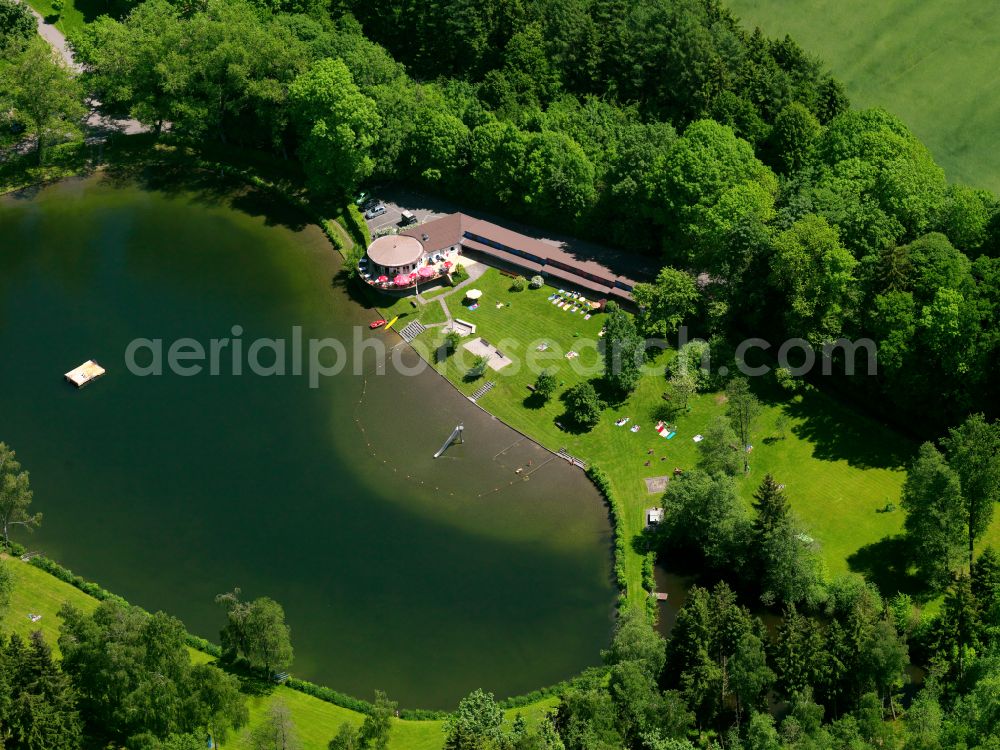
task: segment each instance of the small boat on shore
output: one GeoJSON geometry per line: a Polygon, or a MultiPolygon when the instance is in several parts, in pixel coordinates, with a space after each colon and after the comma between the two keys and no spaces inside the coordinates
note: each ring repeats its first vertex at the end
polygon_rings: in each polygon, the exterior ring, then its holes
{"type": "Polygon", "coordinates": [[[374,330],[386,324],[386,320],[382,319],[378,319],[373,321],[369,324],[369,328],[374,330]]]}

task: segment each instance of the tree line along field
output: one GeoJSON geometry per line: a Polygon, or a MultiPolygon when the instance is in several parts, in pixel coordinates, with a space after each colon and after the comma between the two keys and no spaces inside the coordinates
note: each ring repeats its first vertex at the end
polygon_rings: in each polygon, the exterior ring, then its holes
{"type": "Polygon", "coordinates": [[[845,85],[855,106],[881,106],[901,117],[926,144],[951,180],[995,191],[1000,190],[1000,154],[994,144],[1000,119],[1000,80],[996,75],[996,62],[1000,55],[1000,5],[986,0],[922,0],[884,0],[878,3],[861,0],[729,0],[728,4],[748,27],[759,26],[768,35],[789,35],[822,60],[845,85]]]}
{"type": "MultiPolygon", "coordinates": [[[[461,291],[445,295],[452,316],[475,323],[480,335],[516,361],[538,355],[534,348],[544,341],[556,355],[540,365],[554,373],[559,384],[555,396],[542,406],[534,402],[528,386],[535,382],[539,369],[512,365],[474,380],[465,377],[474,357],[465,351],[437,362],[437,350],[444,342],[443,328],[432,328],[412,342],[419,352],[467,396],[489,379],[497,385],[478,401],[483,408],[555,452],[564,447],[571,454],[601,467],[609,477],[616,497],[623,509],[627,547],[626,570],[629,592],[641,591],[641,554],[629,546],[645,525],[645,509],[661,504],[659,494],[648,494],[643,478],[671,474],[674,468],[695,469],[699,455],[692,436],[707,432],[712,421],[726,413],[723,393],[702,393],[693,397],[690,411],[676,419],[677,437],[666,441],[653,430],[667,385],[663,370],[675,353],[672,349],[655,355],[649,371],[626,401],[606,408],[592,432],[567,432],[557,425],[566,409],[558,394],[585,379],[563,355],[572,349],[580,351],[577,368],[601,368],[601,354],[581,342],[596,341],[607,316],[599,314],[588,320],[550,304],[551,287],[513,292],[510,278],[491,268],[474,285],[484,293],[475,312],[464,306],[461,291]],[[626,415],[631,420],[620,428],[613,422],[626,415]],[[629,431],[634,424],[641,425],[638,434],[629,431]]],[[[853,571],[866,574],[890,596],[909,587],[906,570],[899,570],[900,544],[892,540],[901,534],[905,514],[899,506],[901,488],[917,444],[821,391],[810,389],[792,396],[767,386],[759,389],[765,409],[754,424],[750,474],[737,480],[746,503],[767,472],[785,485],[790,504],[820,546],[828,574],[833,577],[853,571]]],[[[397,328],[416,318],[427,324],[440,322],[440,306],[436,297],[416,311],[407,300],[385,299],[384,315],[401,315],[397,328]]],[[[1000,514],[979,546],[1000,546],[1000,514]]]]}

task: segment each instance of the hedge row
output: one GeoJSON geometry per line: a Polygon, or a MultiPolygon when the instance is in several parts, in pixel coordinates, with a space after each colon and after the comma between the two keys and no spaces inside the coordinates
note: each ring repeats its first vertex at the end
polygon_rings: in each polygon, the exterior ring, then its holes
{"type": "Polygon", "coordinates": [[[371,236],[367,224],[358,207],[352,203],[348,203],[345,210],[341,212],[338,220],[356,245],[365,250],[371,243],[371,236]]]}
{"type": "Polygon", "coordinates": [[[317,685],[308,681],[292,677],[287,680],[284,684],[290,688],[324,701],[359,713],[366,714],[370,713],[373,707],[371,703],[339,692],[327,687],[317,685]]]}
{"type": "Polygon", "coordinates": [[[654,594],[656,590],[655,569],[656,551],[648,551],[643,559],[642,568],[642,584],[644,589],[647,593],[646,602],[647,614],[654,623],[657,619],[659,612],[658,604],[654,594]]]}
{"type": "Polygon", "coordinates": [[[607,503],[615,540],[614,565],[615,576],[622,600],[628,597],[628,584],[625,568],[626,546],[621,509],[612,492],[609,479],[603,470],[595,464],[591,464],[585,472],[588,477],[602,494],[607,503]]]}
{"type": "Polygon", "coordinates": [[[108,591],[95,582],[90,582],[54,561],[43,556],[37,556],[30,559],[30,564],[69,584],[99,601],[114,601],[124,606],[131,606],[125,599],[108,591]]]}

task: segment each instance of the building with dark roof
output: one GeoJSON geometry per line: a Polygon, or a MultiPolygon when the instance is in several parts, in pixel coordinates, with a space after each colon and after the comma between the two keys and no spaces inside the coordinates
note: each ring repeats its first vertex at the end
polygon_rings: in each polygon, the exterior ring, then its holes
{"type": "Polygon", "coordinates": [[[389,237],[378,238],[369,246],[368,255],[370,262],[368,283],[390,290],[406,291],[417,283],[449,272],[457,254],[481,257],[490,264],[511,268],[527,276],[539,274],[558,286],[570,285],[603,296],[631,303],[633,288],[636,282],[632,277],[615,273],[596,259],[578,257],[561,245],[522,234],[493,223],[460,213],[454,213],[402,231],[391,238],[406,248],[397,251],[395,244],[390,248],[389,237]],[[410,240],[418,242],[422,250],[417,254],[410,240]],[[413,277],[409,284],[402,276],[413,277]],[[392,278],[404,283],[394,283],[392,278]]]}

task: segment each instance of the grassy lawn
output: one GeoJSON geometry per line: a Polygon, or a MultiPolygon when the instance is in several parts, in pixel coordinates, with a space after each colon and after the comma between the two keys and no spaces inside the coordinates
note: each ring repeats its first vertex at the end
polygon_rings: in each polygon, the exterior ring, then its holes
{"type": "Polygon", "coordinates": [[[60,620],[57,613],[64,603],[69,603],[85,612],[93,611],[99,602],[72,586],[31,565],[3,555],[5,562],[14,575],[15,585],[9,608],[2,618],[2,629],[5,634],[16,633],[27,639],[33,631],[41,630],[48,644],[56,651],[60,620]],[[42,619],[35,623],[30,622],[29,614],[41,615],[42,619]]]}
{"type": "MultiPolygon", "coordinates": [[[[447,320],[444,311],[437,299],[433,298],[424,303],[416,299],[414,295],[400,296],[386,294],[362,284],[356,284],[354,289],[360,289],[363,296],[363,302],[369,306],[377,309],[384,318],[388,321],[398,316],[399,320],[394,324],[394,330],[400,330],[411,322],[418,320],[425,325],[443,323],[447,320]]],[[[443,293],[452,291],[450,287],[445,287],[444,291],[435,289],[435,298],[443,293]]]]}
{"type": "MultiPolygon", "coordinates": [[[[266,720],[268,709],[273,701],[279,700],[285,703],[295,722],[303,750],[324,750],[340,726],[345,721],[359,727],[364,719],[361,715],[343,708],[329,704],[298,692],[282,687],[269,696],[251,698],[249,703],[251,714],[250,724],[235,741],[231,740],[227,746],[239,748],[248,747],[245,735],[254,726],[266,720]]],[[[390,750],[440,750],[444,742],[444,721],[411,721],[395,720],[389,745],[390,750]]],[[[507,711],[506,716],[511,722],[519,712],[532,724],[557,707],[558,699],[550,698],[521,709],[507,711]]]]}
{"type": "Polygon", "coordinates": [[[1000,119],[1000,81],[994,72],[1000,53],[1000,4],[986,0],[885,0],[876,3],[863,0],[730,0],[729,4],[748,26],[760,26],[769,36],[791,35],[808,53],[818,55],[845,84],[855,107],[882,106],[901,117],[929,147],[938,162],[944,167],[950,179],[1000,192],[1000,152],[995,147],[996,124],[1000,119]]]}
{"type": "MultiPolygon", "coordinates": [[[[722,394],[700,394],[692,400],[690,412],[675,420],[676,437],[666,441],[653,430],[665,387],[663,368],[672,352],[659,353],[635,392],[626,402],[608,408],[594,431],[582,434],[565,431],[557,425],[565,409],[557,396],[544,406],[533,402],[528,388],[541,368],[553,369],[563,389],[600,374],[600,356],[592,345],[605,320],[600,313],[585,321],[583,316],[559,309],[547,299],[554,289],[509,292],[509,279],[491,269],[475,285],[485,293],[476,311],[464,306],[461,291],[447,298],[453,316],[475,323],[479,334],[515,362],[497,373],[489,369],[483,379],[469,383],[465,377],[473,356],[463,351],[434,366],[463,392],[469,395],[488,379],[497,385],[478,402],[487,410],[554,451],[561,448],[604,469],[623,508],[627,539],[642,532],[645,509],[657,504],[658,496],[648,494],[643,479],[695,467],[698,449],[692,439],[726,410],[722,394]],[[624,428],[613,425],[620,415],[632,419],[624,428]],[[582,353],[571,361],[564,354],[574,349],[582,353]],[[549,348],[544,354],[534,351],[543,341],[549,348]],[[638,423],[640,430],[635,434],[628,429],[638,423]]],[[[741,491],[747,503],[764,474],[769,472],[786,485],[791,504],[821,546],[830,575],[863,571],[886,588],[894,586],[899,547],[886,539],[901,532],[904,514],[898,508],[905,467],[916,447],[896,433],[814,389],[790,398],[766,390],[761,393],[764,409],[756,424],[750,476],[741,479],[741,491]],[[781,414],[789,421],[783,435],[775,425],[781,414]],[[890,501],[898,507],[894,512],[879,512],[890,501]]],[[[413,342],[428,360],[443,338],[443,331],[434,328],[413,342]]],[[[641,589],[641,555],[629,552],[627,573],[631,593],[641,589]]],[[[994,545],[1000,540],[1000,518],[989,532],[994,545]]]]}
{"type": "MultiPolygon", "coordinates": [[[[55,654],[59,652],[57,641],[61,622],[58,613],[64,603],[68,603],[85,612],[90,612],[97,608],[98,601],[87,594],[40,569],[2,554],[14,575],[15,585],[9,608],[0,619],[0,629],[5,634],[16,633],[27,639],[32,632],[40,630],[55,654]],[[29,618],[29,614],[42,615],[41,620],[33,623],[29,618]]],[[[193,663],[206,663],[213,660],[208,654],[188,648],[193,663]]]]}

